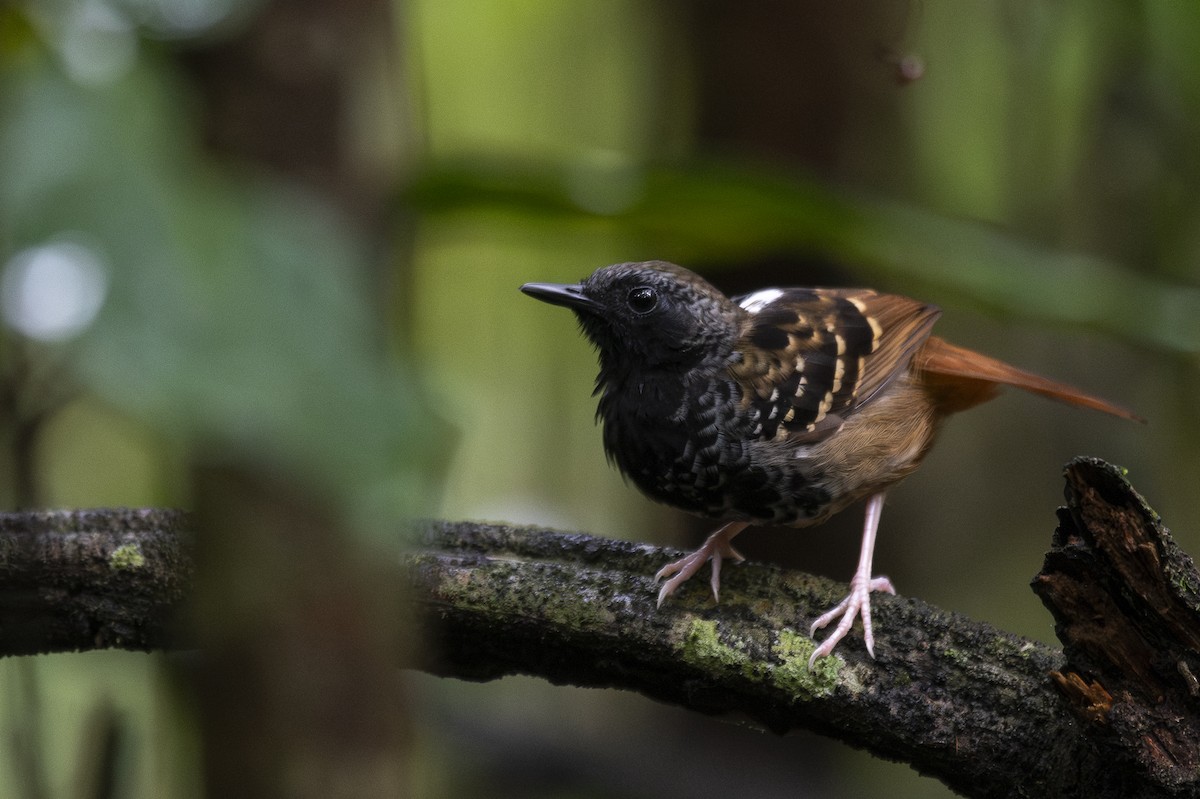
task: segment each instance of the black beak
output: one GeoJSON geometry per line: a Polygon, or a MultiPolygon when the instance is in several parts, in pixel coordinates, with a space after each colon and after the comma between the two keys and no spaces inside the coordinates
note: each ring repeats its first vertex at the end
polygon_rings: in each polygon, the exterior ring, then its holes
{"type": "Polygon", "coordinates": [[[532,297],[551,304],[558,305],[580,310],[593,310],[598,307],[597,303],[583,293],[583,288],[581,284],[526,283],[521,288],[522,292],[532,297]]]}

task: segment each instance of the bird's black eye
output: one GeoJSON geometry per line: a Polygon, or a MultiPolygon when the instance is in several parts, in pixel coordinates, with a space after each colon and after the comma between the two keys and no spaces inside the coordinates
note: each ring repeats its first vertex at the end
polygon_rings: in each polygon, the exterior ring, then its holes
{"type": "Polygon", "coordinates": [[[654,288],[647,286],[639,286],[630,291],[627,298],[627,304],[633,311],[639,314],[646,314],[653,310],[657,306],[659,299],[659,294],[654,288]]]}

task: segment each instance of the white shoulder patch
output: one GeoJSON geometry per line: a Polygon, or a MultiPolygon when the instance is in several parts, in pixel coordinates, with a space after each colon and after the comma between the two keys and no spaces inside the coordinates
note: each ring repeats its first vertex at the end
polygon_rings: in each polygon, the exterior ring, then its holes
{"type": "Polygon", "coordinates": [[[759,313],[762,309],[782,296],[783,291],[776,288],[770,288],[757,291],[742,298],[739,303],[740,307],[749,313],[754,314],[759,313]]]}

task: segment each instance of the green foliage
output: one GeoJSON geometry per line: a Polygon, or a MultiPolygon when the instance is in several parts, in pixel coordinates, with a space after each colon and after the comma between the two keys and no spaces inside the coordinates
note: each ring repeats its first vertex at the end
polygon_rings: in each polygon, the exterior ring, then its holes
{"type": "Polygon", "coordinates": [[[642,249],[684,263],[732,263],[774,253],[816,254],[855,266],[864,274],[891,279],[917,294],[920,287],[963,297],[983,308],[1042,321],[1083,326],[1168,351],[1200,353],[1200,290],[1131,271],[1096,257],[1047,249],[977,222],[947,217],[911,204],[839,190],[801,174],[781,175],[753,166],[705,162],[676,167],[648,166],[637,171],[638,192],[627,208],[605,216],[588,212],[571,192],[571,172],[558,164],[479,160],[435,165],[410,188],[410,201],[430,215],[475,209],[501,209],[530,226],[590,222],[643,242],[642,249]]]}
{"type": "Polygon", "coordinates": [[[415,507],[428,488],[425,453],[431,428],[413,379],[388,349],[379,306],[369,281],[372,264],[350,227],[316,196],[261,175],[219,169],[204,160],[185,95],[164,62],[142,58],[123,77],[98,86],[70,80],[45,53],[29,50],[20,63],[9,63],[0,86],[0,102],[6,109],[0,128],[0,214],[5,255],[64,237],[85,244],[107,265],[107,294],[97,321],[76,340],[63,345],[75,378],[88,390],[182,446],[196,459],[251,463],[303,480],[356,513],[395,515],[415,507]]]}

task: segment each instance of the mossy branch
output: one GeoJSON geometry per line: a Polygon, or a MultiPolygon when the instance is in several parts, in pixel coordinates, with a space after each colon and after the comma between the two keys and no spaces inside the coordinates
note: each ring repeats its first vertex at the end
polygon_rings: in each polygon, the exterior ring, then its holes
{"type": "MultiPolygon", "coordinates": [[[[1195,567],[1117,470],[1098,461],[1078,460],[1067,467],[1067,506],[1035,589],[1055,614],[1066,654],[910,598],[879,596],[874,600],[877,661],[868,659],[854,635],[811,673],[805,666],[813,644],[796,620],[811,618],[845,590],[830,581],[751,563],[726,571],[720,606],[710,602],[701,580],[659,609],[649,575],[674,554],[646,546],[546,530],[469,523],[423,522],[418,547],[401,561],[408,597],[400,618],[418,618],[427,644],[401,664],[473,681],[524,672],[558,683],[622,688],[705,713],[738,713],[778,732],[805,727],[912,766],[968,796],[1190,797],[1198,790],[1200,605],[1195,567]]],[[[0,655],[106,647],[148,649],[186,644],[170,625],[188,596],[190,519],[172,511],[111,511],[0,515],[0,655]]]]}

